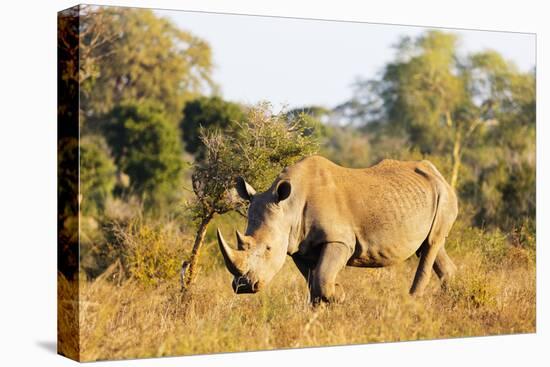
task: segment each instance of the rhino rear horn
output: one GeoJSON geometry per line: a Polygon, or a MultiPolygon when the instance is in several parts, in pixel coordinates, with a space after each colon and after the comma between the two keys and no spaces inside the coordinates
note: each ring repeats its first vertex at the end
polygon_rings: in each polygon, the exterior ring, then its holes
{"type": "Polygon", "coordinates": [[[246,254],[244,251],[236,250],[232,249],[225,241],[218,227],[217,232],[217,237],[219,246],[227,268],[234,276],[242,276],[246,272],[245,268],[246,260],[246,254]]]}
{"type": "Polygon", "coordinates": [[[244,236],[237,230],[236,229],[237,247],[240,250],[244,250],[246,241],[245,236],[244,236]]]}

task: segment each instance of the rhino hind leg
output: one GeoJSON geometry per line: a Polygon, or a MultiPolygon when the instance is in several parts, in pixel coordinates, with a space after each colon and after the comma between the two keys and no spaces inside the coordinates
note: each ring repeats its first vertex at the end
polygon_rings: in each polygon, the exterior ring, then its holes
{"type": "Polygon", "coordinates": [[[411,295],[419,296],[422,295],[425,289],[429,282],[431,275],[432,270],[439,248],[433,245],[427,248],[426,251],[423,251],[420,256],[420,260],[410,292],[411,295]]]}
{"type": "Polygon", "coordinates": [[[334,242],[325,244],[318,263],[313,273],[313,278],[312,285],[310,289],[311,301],[313,305],[318,305],[323,302],[326,303],[336,303],[343,302],[345,298],[345,293],[342,286],[336,282],[337,275],[345,266],[351,255],[349,247],[342,243],[334,242]]]}
{"type": "Polygon", "coordinates": [[[436,257],[434,264],[434,270],[441,281],[443,288],[447,288],[451,280],[452,280],[457,269],[456,266],[446,252],[445,247],[441,247],[436,257]]]}
{"type": "MultiPolygon", "coordinates": [[[[444,244],[439,250],[435,259],[434,263],[433,268],[436,273],[442,284],[443,288],[447,288],[447,287],[454,277],[457,270],[457,268],[447,253],[444,244]]],[[[416,255],[420,258],[423,250],[425,250],[428,245],[426,240],[421,247],[417,250],[416,255]]]]}
{"type": "Polygon", "coordinates": [[[453,203],[452,198],[444,190],[440,190],[435,217],[428,237],[421,247],[419,264],[415,276],[410,292],[411,295],[419,296],[422,295],[429,282],[433,268],[445,285],[456,271],[456,267],[448,256],[444,248],[446,238],[456,218],[456,202],[453,203]]]}

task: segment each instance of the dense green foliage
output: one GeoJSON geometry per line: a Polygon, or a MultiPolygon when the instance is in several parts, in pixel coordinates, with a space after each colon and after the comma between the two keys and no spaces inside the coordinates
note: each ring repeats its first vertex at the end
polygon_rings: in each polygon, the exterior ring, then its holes
{"type": "Polygon", "coordinates": [[[104,211],[106,202],[112,195],[116,180],[116,168],[112,158],[108,154],[109,151],[103,138],[94,136],[89,136],[81,140],[80,147],[80,200],[81,210],[84,215],[98,215],[104,211]]]}
{"type": "Polygon", "coordinates": [[[131,193],[135,193],[143,199],[147,206],[161,203],[163,199],[172,198],[181,183],[181,175],[183,166],[181,144],[178,129],[170,123],[160,106],[152,103],[144,102],[142,103],[127,103],[117,106],[107,117],[107,123],[105,127],[107,139],[112,150],[115,161],[120,170],[128,175],[130,179],[129,187],[131,193]]]}
{"type": "Polygon", "coordinates": [[[186,103],[180,125],[186,150],[190,153],[195,155],[198,160],[203,159],[205,154],[204,146],[201,141],[200,135],[202,129],[224,131],[232,130],[237,127],[237,122],[245,119],[245,113],[240,105],[225,101],[221,98],[216,96],[212,97],[205,97],[203,96],[186,103]]]}

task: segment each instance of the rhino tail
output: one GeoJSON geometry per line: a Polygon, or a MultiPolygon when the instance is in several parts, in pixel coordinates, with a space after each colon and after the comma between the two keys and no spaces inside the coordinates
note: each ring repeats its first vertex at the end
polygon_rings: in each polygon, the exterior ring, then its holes
{"type": "Polygon", "coordinates": [[[442,180],[433,180],[435,183],[434,187],[436,191],[436,198],[434,218],[432,224],[428,237],[429,244],[432,244],[445,238],[448,234],[452,226],[456,219],[458,212],[457,198],[452,188],[448,185],[444,179],[440,176],[442,180]]]}

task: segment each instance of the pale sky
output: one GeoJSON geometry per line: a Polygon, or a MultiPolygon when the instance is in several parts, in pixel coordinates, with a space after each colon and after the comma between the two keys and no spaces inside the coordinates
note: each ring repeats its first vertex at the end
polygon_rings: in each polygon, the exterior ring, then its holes
{"type": "MultiPolygon", "coordinates": [[[[276,106],[286,105],[290,108],[308,105],[318,105],[333,107],[349,99],[352,92],[351,86],[357,77],[368,78],[375,77],[387,62],[393,60],[394,52],[392,47],[402,35],[417,36],[429,28],[419,27],[266,17],[156,10],[156,14],[172,19],[179,27],[207,40],[212,48],[215,67],[212,78],[220,85],[222,96],[227,100],[251,104],[267,99],[276,106]]],[[[460,52],[465,54],[486,49],[494,49],[513,62],[523,71],[531,70],[535,64],[535,34],[463,30],[447,30],[460,35],[460,52]]]]}

